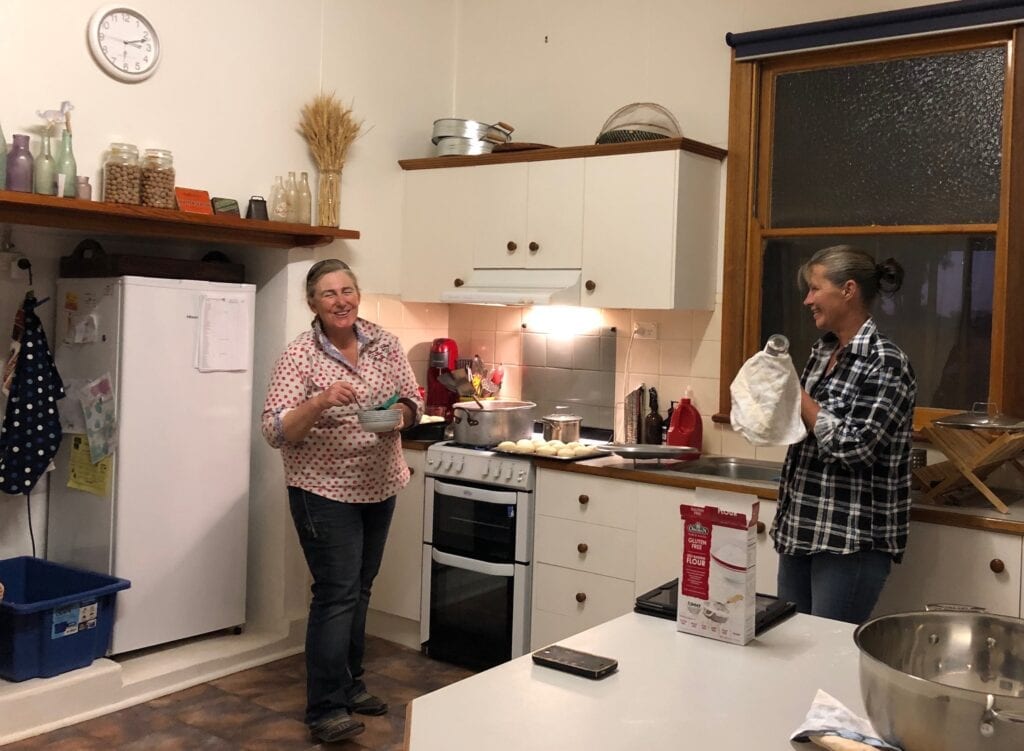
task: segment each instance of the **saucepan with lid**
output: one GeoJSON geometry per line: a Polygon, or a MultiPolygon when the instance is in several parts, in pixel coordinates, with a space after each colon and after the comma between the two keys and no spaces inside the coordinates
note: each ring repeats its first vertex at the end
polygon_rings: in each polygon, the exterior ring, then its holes
{"type": "Polygon", "coordinates": [[[570,413],[567,406],[556,406],[554,413],[541,417],[543,437],[545,441],[560,440],[567,443],[579,440],[582,420],[581,416],[570,413]]]}

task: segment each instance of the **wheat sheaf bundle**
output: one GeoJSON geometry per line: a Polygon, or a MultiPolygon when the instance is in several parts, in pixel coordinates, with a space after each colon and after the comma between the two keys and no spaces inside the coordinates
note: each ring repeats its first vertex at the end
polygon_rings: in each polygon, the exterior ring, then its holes
{"type": "Polygon", "coordinates": [[[355,119],[352,110],[339,102],[333,94],[320,94],[302,108],[299,130],[307,142],[320,170],[325,171],[339,170],[343,168],[348,150],[353,141],[361,134],[363,121],[355,119]]]}

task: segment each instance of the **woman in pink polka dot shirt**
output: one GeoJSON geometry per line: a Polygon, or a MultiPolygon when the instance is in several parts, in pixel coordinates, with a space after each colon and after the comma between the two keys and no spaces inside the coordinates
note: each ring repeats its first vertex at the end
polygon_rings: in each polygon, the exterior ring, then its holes
{"type": "Polygon", "coordinates": [[[313,580],[306,640],[307,690],[306,722],[316,740],[329,743],[358,735],[365,728],[351,713],[378,715],[387,712],[387,703],[368,692],[362,679],[366,616],[372,583],[379,569],[398,490],[409,482],[409,470],[402,455],[399,429],[417,424],[423,408],[415,376],[397,338],[377,325],[358,317],[360,293],[356,276],[344,261],[329,259],[313,264],[306,278],[306,298],[315,315],[312,326],[290,343],[275,365],[262,414],[262,432],[270,445],[282,451],[291,513],[313,580]],[[402,424],[392,432],[374,433],[361,430],[356,412],[385,402],[397,394],[402,424]]]}

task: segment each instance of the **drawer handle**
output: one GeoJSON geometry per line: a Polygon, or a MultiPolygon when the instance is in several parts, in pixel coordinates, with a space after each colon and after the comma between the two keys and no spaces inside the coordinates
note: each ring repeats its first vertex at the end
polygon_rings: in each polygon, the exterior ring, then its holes
{"type": "Polygon", "coordinates": [[[577,592],[575,598],[577,603],[583,603],[586,601],[587,597],[586,593],[582,592],[577,592]]]}
{"type": "Polygon", "coordinates": [[[539,251],[540,247],[538,243],[534,241],[531,241],[528,246],[530,252],[535,253],[539,251]]]}
{"type": "Polygon", "coordinates": [[[596,289],[596,283],[592,280],[587,280],[585,283],[585,287],[587,291],[592,292],[596,289]]]}
{"type": "Polygon", "coordinates": [[[464,281],[460,278],[455,278],[453,284],[456,287],[461,287],[464,285],[464,281]]]}
{"type": "Polygon", "coordinates": [[[588,547],[587,543],[582,542],[577,545],[577,549],[580,554],[584,554],[588,552],[588,547]]]}
{"type": "Polygon", "coordinates": [[[766,526],[764,522],[758,521],[756,526],[756,530],[758,535],[764,534],[766,530],[766,526]]]}
{"type": "Polygon", "coordinates": [[[506,246],[509,253],[514,253],[517,249],[517,244],[513,241],[509,241],[506,246]]]}
{"type": "Polygon", "coordinates": [[[588,504],[589,500],[589,496],[585,494],[581,494],[580,496],[579,494],[578,500],[581,505],[585,505],[588,504]]]}
{"type": "Polygon", "coordinates": [[[1000,559],[991,559],[989,566],[991,571],[997,574],[1004,572],[1005,568],[1004,562],[1000,559]]]}

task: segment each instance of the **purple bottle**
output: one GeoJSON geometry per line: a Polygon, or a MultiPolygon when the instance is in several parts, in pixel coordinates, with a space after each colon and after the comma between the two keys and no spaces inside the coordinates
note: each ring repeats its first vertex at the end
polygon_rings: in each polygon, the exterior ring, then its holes
{"type": "Polygon", "coordinates": [[[14,134],[12,148],[7,156],[6,165],[6,189],[13,191],[32,192],[33,182],[33,158],[29,149],[29,135],[14,134]]]}

